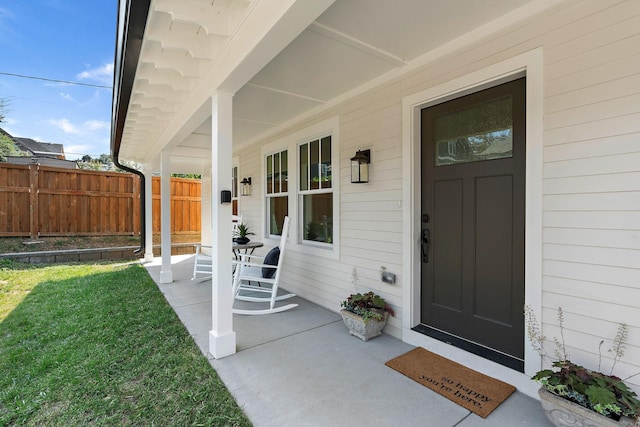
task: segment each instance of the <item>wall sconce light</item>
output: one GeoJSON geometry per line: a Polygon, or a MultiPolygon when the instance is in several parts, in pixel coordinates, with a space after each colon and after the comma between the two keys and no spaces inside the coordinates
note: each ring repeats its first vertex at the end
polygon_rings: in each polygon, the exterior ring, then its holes
{"type": "Polygon", "coordinates": [[[361,151],[359,148],[354,157],[351,158],[351,183],[369,183],[369,173],[370,153],[369,149],[361,151]]]}
{"type": "Polygon", "coordinates": [[[244,196],[250,196],[251,192],[251,181],[252,183],[251,177],[244,177],[240,183],[242,185],[241,190],[241,195],[244,196]]]}

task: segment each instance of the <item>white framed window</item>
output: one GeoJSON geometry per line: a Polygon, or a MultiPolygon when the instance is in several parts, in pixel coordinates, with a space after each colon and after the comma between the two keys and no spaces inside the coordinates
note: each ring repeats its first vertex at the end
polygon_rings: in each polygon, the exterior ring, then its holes
{"type": "Polygon", "coordinates": [[[274,153],[266,155],[265,158],[266,208],[267,217],[266,230],[268,236],[280,236],[282,233],[282,228],[285,216],[289,215],[289,199],[288,194],[289,188],[288,175],[288,150],[285,149],[274,153]]]}
{"type": "Polygon", "coordinates": [[[289,244],[297,251],[309,255],[336,259],[340,258],[339,237],[340,230],[339,223],[339,160],[338,156],[339,138],[339,117],[334,117],[288,134],[262,147],[264,187],[265,238],[276,244],[284,217],[288,215],[291,219],[291,226],[289,234],[289,244]]]}
{"type": "Polygon", "coordinates": [[[299,181],[298,185],[299,213],[301,228],[301,242],[313,242],[314,244],[333,245],[333,234],[334,220],[332,146],[332,137],[330,134],[298,144],[298,159],[299,181]]]}
{"type": "Polygon", "coordinates": [[[238,183],[239,185],[238,172],[238,166],[234,165],[232,168],[232,215],[238,215],[239,209],[238,203],[239,201],[239,194],[238,190],[239,188],[238,183]]]}

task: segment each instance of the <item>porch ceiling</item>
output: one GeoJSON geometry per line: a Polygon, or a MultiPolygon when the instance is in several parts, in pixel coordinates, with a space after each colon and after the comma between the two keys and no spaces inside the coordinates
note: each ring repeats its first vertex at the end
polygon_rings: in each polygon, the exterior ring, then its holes
{"type": "Polygon", "coordinates": [[[408,65],[417,58],[468,32],[534,0],[399,0],[335,0],[292,1],[266,32],[257,35],[262,43],[267,37],[278,41],[282,45],[261,43],[249,46],[244,52],[233,42],[242,40],[246,33],[262,31],[248,26],[268,7],[281,6],[284,1],[248,0],[152,0],[120,144],[120,159],[150,164],[163,147],[170,146],[176,169],[192,169],[208,161],[211,136],[211,123],[207,103],[201,101],[217,89],[235,93],[233,101],[233,144],[237,146],[259,139],[310,110],[320,108],[337,97],[386,73],[408,65]],[[317,9],[306,24],[301,17],[296,22],[303,27],[298,32],[287,19],[294,9],[309,9],[311,3],[317,9]],[[245,64],[253,58],[259,58],[253,70],[245,64]],[[237,56],[241,59],[235,65],[229,65],[237,56]]]}

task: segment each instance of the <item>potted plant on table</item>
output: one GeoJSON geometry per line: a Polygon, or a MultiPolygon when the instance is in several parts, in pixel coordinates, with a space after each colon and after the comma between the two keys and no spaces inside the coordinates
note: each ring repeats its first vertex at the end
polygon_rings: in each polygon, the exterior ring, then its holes
{"type": "MultiPolygon", "coordinates": [[[[558,308],[558,317],[561,339],[553,338],[556,349],[554,358],[550,357],[543,346],[547,338],[542,335],[534,314],[530,307],[525,307],[528,337],[534,348],[543,358],[551,360],[553,369],[544,369],[537,372],[532,378],[541,384],[539,394],[543,408],[548,419],[556,426],[632,426],[637,425],[640,418],[640,402],[636,394],[623,380],[612,374],[617,362],[624,354],[628,338],[627,324],[620,324],[610,352],[614,355],[611,371],[608,375],[601,372],[600,366],[595,370],[585,368],[571,361],[564,342],[564,317],[562,309],[558,308]]],[[[600,341],[599,352],[604,342],[600,341]]]]}
{"type": "Polygon", "coordinates": [[[248,226],[243,223],[239,223],[241,224],[238,224],[234,232],[236,236],[234,240],[239,244],[246,244],[251,240],[246,236],[250,235],[254,235],[254,233],[250,231],[248,226]]]}
{"type": "Polygon", "coordinates": [[[341,313],[344,323],[348,327],[350,334],[366,341],[379,335],[386,324],[389,315],[394,316],[394,311],[386,302],[383,298],[371,291],[363,294],[359,293],[350,295],[346,300],[341,302],[341,313]]]}

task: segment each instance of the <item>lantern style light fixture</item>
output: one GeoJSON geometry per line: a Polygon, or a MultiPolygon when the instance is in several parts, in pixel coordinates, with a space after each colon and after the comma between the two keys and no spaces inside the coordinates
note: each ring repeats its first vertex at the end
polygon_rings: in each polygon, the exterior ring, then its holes
{"type": "Polygon", "coordinates": [[[241,188],[241,195],[244,196],[250,196],[251,192],[251,177],[244,177],[240,183],[242,185],[241,188]]]}
{"type": "Polygon", "coordinates": [[[369,183],[369,173],[370,153],[370,149],[362,150],[362,152],[359,148],[354,157],[351,158],[351,183],[369,183]]]}

